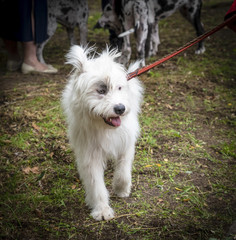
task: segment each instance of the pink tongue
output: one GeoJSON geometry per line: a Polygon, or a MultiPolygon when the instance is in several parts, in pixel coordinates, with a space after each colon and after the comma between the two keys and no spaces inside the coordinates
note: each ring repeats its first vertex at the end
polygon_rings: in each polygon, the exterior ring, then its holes
{"type": "Polygon", "coordinates": [[[121,122],[120,117],[112,117],[111,119],[111,123],[115,126],[117,127],[121,125],[121,122]]]}

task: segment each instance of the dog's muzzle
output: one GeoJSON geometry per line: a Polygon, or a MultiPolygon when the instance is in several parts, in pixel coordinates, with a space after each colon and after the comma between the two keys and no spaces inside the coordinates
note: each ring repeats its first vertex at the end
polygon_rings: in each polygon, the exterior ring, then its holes
{"type": "Polygon", "coordinates": [[[114,112],[118,115],[122,115],[125,111],[125,106],[122,104],[118,104],[114,106],[114,112]]]}
{"type": "Polygon", "coordinates": [[[125,106],[122,104],[118,104],[114,106],[114,111],[118,116],[113,117],[103,118],[106,124],[111,125],[109,126],[117,127],[121,125],[121,121],[120,117],[125,111],[125,106]]]}
{"type": "Polygon", "coordinates": [[[121,125],[121,121],[120,117],[110,117],[106,119],[104,118],[103,118],[105,123],[113,127],[119,127],[121,125]]]}

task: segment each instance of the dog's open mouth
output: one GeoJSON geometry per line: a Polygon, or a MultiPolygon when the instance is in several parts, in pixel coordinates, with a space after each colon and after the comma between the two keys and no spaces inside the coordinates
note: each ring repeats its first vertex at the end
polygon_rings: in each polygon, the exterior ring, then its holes
{"type": "Polygon", "coordinates": [[[106,118],[108,119],[103,118],[105,123],[111,126],[116,127],[120,126],[121,124],[121,120],[119,116],[117,117],[112,117],[106,118]]]}

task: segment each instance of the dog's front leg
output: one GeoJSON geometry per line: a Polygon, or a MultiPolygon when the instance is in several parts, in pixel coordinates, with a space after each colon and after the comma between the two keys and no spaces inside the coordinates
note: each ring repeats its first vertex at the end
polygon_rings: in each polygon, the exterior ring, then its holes
{"type": "Polygon", "coordinates": [[[82,46],[86,46],[87,42],[87,30],[88,32],[87,27],[87,20],[85,23],[84,21],[79,24],[80,36],[80,45],[82,46]]]}
{"type": "Polygon", "coordinates": [[[119,60],[120,63],[124,65],[127,65],[130,59],[131,55],[131,47],[130,40],[129,36],[126,36],[125,35],[124,40],[121,52],[122,52],[122,54],[119,60]]]}
{"type": "Polygon", "coordinates": [[[77,43],[74,36],[74,29],[71,27],[67,27],[66,29],[69,41],[70,41],[70,45],[72,46],[76,44],[77,43]]]}
{"type": "Polygon", "coordinates": [[[130,147],[125,154],[121,155],[123,156],[115,162],[115,169],[113,181],[113,189],[116,194],[120,197],[128,197],[130,193],[131,189],[132,182],[131,179],[132,164],[134,156],[135,149],[133,144],[133,146],[130,146],[130,147]]]}
{"type": "Polygon", "coordinates": [[[79,29],[80,39],[80,45],[82,46],[86,46],[87,44],[88,25],[88,18],[89,14],[88,1],[86,0],[80,0],[79,15],[77,19],[79,29]]]}
{"type": "Polygon", "coordinates": [[[148,26],[147,21],[142,21],[140,24],[139,29],[138,27],[136,31],[137,41],[136,43],[137,47],[137,56],[141,61],[141,66],[145,66],[145,50],[146,40],[148,36],[148,26]]]}
{"type": "Polygon", "coordinates": [[[159,28],[157,20],[152,26],[151,42],[152,46],[151,50],[149,54],[149,56],[155,56],[157,54],[158,50],[158,46],[160,43],[159,32],[159,28]]]}
{"type": "MultiPolygon", "coordinates": [[[[88,162],[82,162],[79,160],[77,161],[78,165],[78,169],[80,177],[84,185],[86,194],[86,202],[88,206],[92,209],[91,216],[96,220],[108,220],[113,218],[114,217],[114,213],[112,209],[109,205],[109,194],[105,186],[104,179],[104,171],[103,160],[98,157],[97,158],[95,153],[91,155],[96,156],[92,159],[88,159],[88,162]]],[[[99,154],[96,155],[99,156],[99,154]]]]}

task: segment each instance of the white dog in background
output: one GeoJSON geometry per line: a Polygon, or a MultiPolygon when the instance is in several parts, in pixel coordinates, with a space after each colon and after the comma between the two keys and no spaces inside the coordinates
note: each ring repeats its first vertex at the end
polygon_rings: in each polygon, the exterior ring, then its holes
{"type": "MultiPolygon", "coordinates": [[[[142,99],[143,87],[137,78],[127,81],[126,77],[127,73],[123,66],[115,61],[120,55],[117,51],[108,49],[96,57],[94,49],[90,48],[87,49],[74,45],[67,55],[67,63],[73,65],[73,70],[62,96],[62,103],[67,120],[68,128],[68,134],[71,145],[75,153],[78,170],[81,179],[84,185],[86,193],[86,203],[92,210],[91,214],[94,219],[99,220],[108,220],[114,218],[114,213],[112,209],[109,205],[109,194],[105,186],[104,177],[104,171],[106,167],[107,160],[113,160],[114,164],[113,191],[120,197],[128,197],[131,190],[131,176],[132,164],[134,157],[136,140],[139,134],[139,127],[138,116],[142,99]]],[[[127,71],[133,71],[139,67],[139,62],[135,62],[127,71]]]]}

